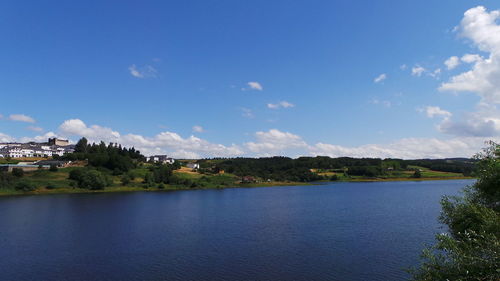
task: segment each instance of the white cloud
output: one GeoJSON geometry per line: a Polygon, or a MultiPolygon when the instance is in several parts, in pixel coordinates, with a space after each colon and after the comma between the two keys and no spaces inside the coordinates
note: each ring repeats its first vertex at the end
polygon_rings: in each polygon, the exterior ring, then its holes
{"type": "Polygon", "coordinates": [[[401,139],[389,144],[369,144],[356,147],[347,147],[323,143],[318,143],[308,149],[312,155],[321,155],[333,157],[339,157],[343,156],[358,157],[393,158],[411,159],[434,158],[463,157],[471,157],[480,151],[485,145],[486,138],[468,137],[463,137],[444,140],[432,138],[409,138],[401,139]]]}
{"type": "MultiPolygon", "coordinates": [[[[278,155],[291,156],[312,156],[321,155],[335,157],[347,156],[356,157],[401,158],[407,159],[457,157],[469,157],[480,151],[487,140],[500,141],[500,138],[468,137],[462,137],[443,140],[432,138],[405,138],[386,144],[369,144],[352,147],[320,142],[310,146],[299,135],[274,129],[267,131],[261,131],[254,133],[255,141],[247,142],[240,146],[233,144],[228,146],[214,143],[192,136],[184,138],[176,133],[165,131],[151,137],[147,137],[135,134],[121,134],[109,128],[96,125],[88,126],[82,121],[78,119],[66,120],[61,124],[59,133],[50,132],[39,136],[16,139],[0,132],[0,142],[12,142],[16,141],[25,142],[32,141],[43,142],[52,137],[66,137],[70,136],[85,137],[92,142],[117,142],[126,147],[134,147],[146,155],[159,154],[167,154],[175,158],[231,157],[245,156],[274,156],[278,155]]],[[[498,118],[498,128],[500,123],[498,118]]]]}
{"type": "Polygon", "coordinates": [[[476,54],[466,54],[462,56],[461,61],[465,63],[474,63],[478,61],[483,60],[483,59],[480,55],[476,54]]]}
{"type": "Polygon", "coordinates": [[[400,66],[400,69],[404,71],[405,70],[407,69],[407,65],[405,64],[404,64],[400,66]]]}
{"type": "Polygon", "coordinates": [[[268,102],[267,107],[271,109],[288,108],[294,107],[295,105],[286,101],[282,101],[275,104],[269,103],[268,102]]]}
{"type": "Polygon", "coordinates": [[[477,47],[481,51],[489,53],[489,58],[482,58],[479,56],[464,56],[464,60],[470,63],[474,62],[472,69],[452,77],[448,82],[444,83],[440,86],[440,90],[445,91],[462,91],[473,92],[478,94],[485,102],[500,103],[500,26],[496,23],[500,16],[500,10],[488,12],[484,7],[480,6],[475,8],[470,9],[465,13],[460,26],[460,35],[472,41],[473,45],[477,47]]]}
{"type": "Polygon", "coordinates": [[[196,125],[192,127],[192,131],[195,132],[200,133],[204,132],[204,128],[202,126],[196,125]]]}
{"type": "Polygon", "coordinates": [[[451,56],[453,57],[448,58],[444,63],[449,71],[457,67],[460,63],[460,59],[456,56],[451,56]]]}
{"type": "Polygon", "coordinates": [[[254,115],[252,110],[247,108],[241,108],[242,114],[242,116],[246,118],[251,119],[255,118],[255,115],[254,115]]]}
{"type": "Polygon", "coordinates": [[[43,130],[43,128],[35,126],[28,126],[27,129],[35,132],[42,132],[43,130]]]}
{"type": "Polygon", "coordinates": [[[464,136],[479,136],[483,137],[500,136],[500,112],[495,105],[481,104],[477,106],[477,112],[469,112],[463,113],[461,117],[455,119],[447,118],[437,127],[441,132],[453,135],[464,136]]]}
{"type": "Polygon", "coordinates": [[[460,35],[470,41],[474,47],[488,55],[484,58],[477,54],[466,54],[462,56],[461,61],[472,65],[469,70],[452,77],[447,82],[440,84],[439,91],[466,92],[470,92],[480,96],[480,101],[475,112],[467,112],[454,118],[446,118],[438,127],[441,132],[454,135],[465,136],[500,136],[500,111],[496,108],[500,101],[500,26],[497,22],[500,18],[500,10],[488,12],[483,6],[479,6],[466,11],[458,29],[460,35]]]}
{"type": "Polygon", "coordinates": [[[16,139],[6,134],[2,133],[0,133],[0,143],[3,142],[14,142],[15,140],[16,139]]]}
{"type": "Polygon", "coordinates": [[[130,66],[129,67],[128,69],[131,75],[137,78],[149,78],[156,77],[157,75],[157,71],[153,66],[149,65],[145,65],[141,67],[138,67],[134,64],[130,66]]]}
{"type": "Polygon", "coordinates": [[[444,110],[437,106],[428,106],[423,109],[418,109],[418,111],[426,113],[427,117],[432,118],[437,117],[435,116],[450,117],[453,115],[448,111],[444,110]]]}
{"type": "Polygon", "coordinates": [[[36,121],[32,117],[22,114],[11,114],[10,116],[9,114],[9,119],[13,121],[25,122],[30,123],[35,123],[36,121]]]}
{"type": "Polygon", "coordinates": [[[261,91],[263,90],[263,86],[258,82],[248,82],[247,84],[251,90],[256,90],[261,91]]]}
{"type": "Polygon", "coordinates": [[[259,156],[265,156],[286,155],[287,151],[291,149],[306,148],[307,144],[304,142],[300,136],[287,132],[283,132],[276,129],[272,129],[266,132],[260,131],[254,134],[257,140],[256,142],[249,142],[245,143],[245,147],[251,152],[259,156]]]}
{"type": "Polygon", "coordinates": [[[387,79],[387,76],[384,72],[383,74],[381,74],[375,78],[374,79],[374,83],[379,83],[387,79]]]}
{"type": "Polygon", "coordinates": [[[183,138],[176,133],[166,131],[158,134],[152,137],[146,137],[135,134],[129,134],[123,135],[118,132],[111,129],[97,125],[87,126],[81,119],[71,119],[63,122],[59,128],[62,136],[72,136],[85,137],[91,141],[96,142],[101,141],[119,143],[125,146],[129,147],[133,146],[146,155],[165,153],[173,157],[182,158],[219,157],[232,157],[242,155],[243,151],[236,145],[227,146],[220,144],[214,144],[194,136],[183,138]]]}
{"type": "MultiPolygon", "coordinates": [[[[385,144],[369,144],[351,147],[319,142],[313,145],[307,144],[300,136],[287,132],[283,132],[276,129],[273,129],[266,132],[257,132],[255,135],[257,142],[247,142],[245,146],[253,156],[300,155],[340,157],[348,156],[355,157],[397,158],[410,159],[433,158],[462,157],[471,157],[485,147],[485,141],[490,139],[478,137],[464,137],[448,139],[443,140],[434,138],[409,138],[401,139],[391,143],[385,144]]],[[[493,138],[493,140],[498,142],[499,138],[493,138]]]]}
{"type": "Polygon", "coordinates": [[[63,135],[74,136],[78,136],[85,137],[91,139],[108,142],[117,142],[120,138],[120,134],[112,129],[95,125],[88,127],[82,120],[78,119],[71,119],[63,122],[59,127],[59,129],[63,135]]]}
{"type": "Polygon", "coordinates": [[[33,141],[36,142],[47,142],[48,138],[59,137],[53,132],[47,132],[47,133],[33,137],[23,137],[18,140],[19,142],[24,143],[33,141]]]}
{"type": "Polygon", "coordinates": [[[375,98],[370,101],[370,103],[377,105],[382,105],[388,108],[392,107],[392,102],[387,100],[380,100],[375,98]]]}
{"type": "Polygon", "coordinates": [[[420,77],[426,70],[426,69],[418,65],[417,65],[412,68],[412,75],[415,76],[420,77]]]}

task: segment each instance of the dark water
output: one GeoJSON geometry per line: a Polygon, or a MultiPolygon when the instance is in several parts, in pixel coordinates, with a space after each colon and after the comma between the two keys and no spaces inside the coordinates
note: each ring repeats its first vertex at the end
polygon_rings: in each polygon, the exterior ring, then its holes
{"type": "Polygon", "coordinates": [[[439,199],[444,194],[456,194],[463,187],[473,181],[451,181],[355,183],[340,183],[318,186],[311,186],[142,193],[28,196],[0,198],[0,280],[385,280],[404,280],[408,277],[403,269],[416,263],[424,243],[433,243],[434,233],[446,231],[436,222],[440,210],[439,199]]]}

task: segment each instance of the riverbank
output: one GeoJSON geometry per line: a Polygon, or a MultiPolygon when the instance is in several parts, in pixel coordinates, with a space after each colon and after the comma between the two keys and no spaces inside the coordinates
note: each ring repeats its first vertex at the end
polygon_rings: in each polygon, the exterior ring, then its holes
{"type": "Polygon", "coordinates": [[[356,178],[347,180],[345,179],[337,181],[302,182],[272,182],[250,183],[239,184],[224,186],[218,186],[196,187],[194,188],[182,186],[173,186],[165,185],[165,188],[146,188],[135,186],[114,186],[99,190],[93,190],[69,187],[64,187],[53,189],[42,188],[31,191],[21,191],[13,189],[0,189],[0,196],[40,195],[59,194],[79,194],[102,193],[140,192],[161,192],[170,191],[193,190],[223,189],[230,188],[249,188],[268,187],[291,186],[310,186],[320,183],[365,182],[387,182],[410,181],[434,181],[459,180],[476,179],[472,177],[444,177],[440,178],[432,177],[426,178],[376,178],[368,179],[356,178]]]}

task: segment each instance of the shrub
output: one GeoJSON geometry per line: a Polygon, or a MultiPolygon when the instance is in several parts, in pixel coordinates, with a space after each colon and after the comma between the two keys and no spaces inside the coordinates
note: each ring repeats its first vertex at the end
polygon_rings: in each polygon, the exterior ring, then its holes
{"type": "Polygon", "coordinates": [[[53,172],[57,172],[58,170],[58,169],[57,165],[53,164],[51,165],[50,166],[49,171],[53,172]]]}
{"type": "Polygon", "coordinates": [[[130,184],[131,180],[131,178],[129,174],[124,174],[121,178],[121,182],[123,185],[127,185],[130,184]]]}
{"type": "Polygon", "coordinates": [[[49,190],[55,189],[57,187],[55,185],[51,184],[50,184],[45,187],[45,188],[49,190]]]}
{"type": "Polygon", "coordinates": [[[21,191],[32,191],[36,189],[36,186],[32,183],[24,181],[20,181],[22,182],[18,182],[15,186],[15,189],[21,191]]]}
{"type": "Polygon", "coordinates": [[[20,178],[24,176],[24,172],[22,168],[13,168],[12,173],[13,176],[20,178]]]}
{"type": "Polygon", "coordinates": [[[411,176],[414,178],[420,178],[422,177],[421,173],[419,169],[416,169],[413,175],[411,176]]]}
{"type": "Polygon", "coordinates": [[[112,181],[110,177],[96,170],[84,169],[75,169],[69,173],[69,178],[76,181],[79,188],[83,188],[93,190],[100,190],[112,184],[112,181]]]}

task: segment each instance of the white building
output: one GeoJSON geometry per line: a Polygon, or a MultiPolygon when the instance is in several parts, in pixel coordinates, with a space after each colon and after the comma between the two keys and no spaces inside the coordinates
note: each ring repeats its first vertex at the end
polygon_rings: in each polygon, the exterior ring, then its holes
{"type": "Polygon", "coordinates": [[[166,155],[156,155],[152,156],[146,157],[146,161],[149,162],[159,163],[166,164],[172,164],[176,161],[172,158],[170,158],[166,155]]]}
{"type": "Polygon", "coordinates": [[[195,169],[195,170],[200,168],[200,165],[197,163],[188,163],[186,166],[189,168],[194,169],[195,169]]]}

